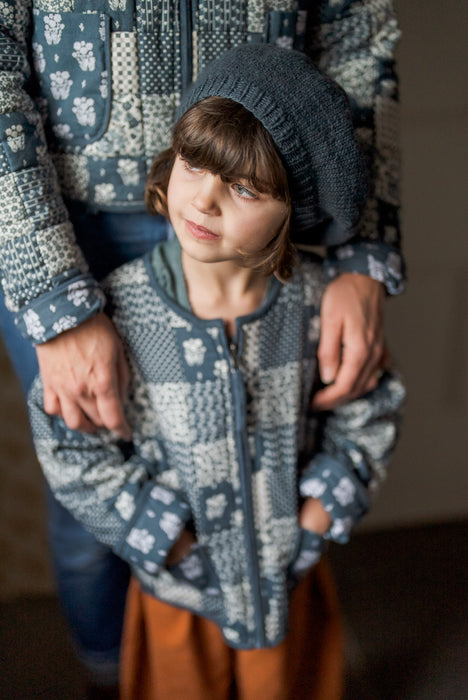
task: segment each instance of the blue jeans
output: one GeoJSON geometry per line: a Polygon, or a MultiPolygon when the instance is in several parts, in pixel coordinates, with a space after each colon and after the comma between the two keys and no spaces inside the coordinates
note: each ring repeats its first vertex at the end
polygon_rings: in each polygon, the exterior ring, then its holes
{"type": "MultiPolygon", "coordinates": [[[[51,492],[47,489],[48,526],[53,565],[59,595],[81,658],[97,682],[112,683],[117,679],[119,650],[125,599],[129,575],[128,567],[110,549],[99,543],[60,505],[51,492]]],[[[152,249],[156,243],[168,236],[168,222],[162,217],[151,217],[145,214],[86,213],[81,207],[70,205],[70,214],[80,246],[96,278],[101,279],[117,266],[152,249]]],[[[36,354],[32,345],[19,334],[14,325],[12,316],[5,308],[3,296],[0,289],[0,329],[13,365],[19,377],[25,396],[38,370],[36,354]]]]}

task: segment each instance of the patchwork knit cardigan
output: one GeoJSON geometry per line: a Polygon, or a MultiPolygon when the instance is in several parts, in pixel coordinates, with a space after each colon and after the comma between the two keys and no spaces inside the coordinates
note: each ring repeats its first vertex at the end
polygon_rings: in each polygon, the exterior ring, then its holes
{"type": "Polygon", "coordinates": [[[209,61],[231,47],[246,42],[269,42],[306,51],[350,96],[354,120],[369,169],[371,189],[360,237],[329,251],[331,270],[363,272],[385,283],[390,294],[401,290],[402,276],[398,223],[397,83],[394,68],[394,51],[399,35],[391,0],[228,0],[224,2],[159,0],[2,0],[0,7],[0,252],[2,284],[8,306],[21,332],[38,344],[92,316],[104,306],[104,299],[76,244],[63,197],[101,211],[144,211],[143,194],[147,171],[156,154],[168,145],[171,127],[183,90],[209,61]]]}
{"type": "Polygon", "coordinates": [[[232,647],[249,648],[276,645],[283,639],[287,628],[288,595],[301,576],[320,558],[325,538],[298,528],[298,510],[302,496],[319,497],[333,521],[327,538],[345,543],[353,526],[369,508],[370,498],[385,474],[387,463],[396,439],[399,412],[405,392],[398,378],[386,373],[375,391],[330,413],[310,414],[309,402],[315,379],[321,296],[325,285],[323,267],[313,260],[303,257],[301,269],[286,286],[273,279],[266,301],[256,312],[237,320],[235,337],[229,343],[221,320],[200,320],[174,303],[156,283],[148,257],[125,265],[110,276],[104,288],[109,300],[112,319],[126,346],[132,374],[128,418],[134,429],[133,446],[122,445],[107,432],[91,435],[79,434],[44,412],[39,378],[30,395],[30,414],[37,454],[55,495],[87,529],[129,563],[144,589],[163,600],[215,620],[232,647]],[[198,542],[181,564],[169,568],[165,563],[168,551],[189,522],[198,542]]]}

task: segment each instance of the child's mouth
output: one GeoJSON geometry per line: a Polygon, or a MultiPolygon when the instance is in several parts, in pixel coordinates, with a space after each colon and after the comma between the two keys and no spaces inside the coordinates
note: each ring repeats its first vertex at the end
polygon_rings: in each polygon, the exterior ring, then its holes
{"type": "Polygon", "coordinates": [[[202,240],[215,240],[219,238],[219,236],[205,227],[200,226],[189,220],[186,220],[185,223],[188,230],[195,238],[202,240]]]}

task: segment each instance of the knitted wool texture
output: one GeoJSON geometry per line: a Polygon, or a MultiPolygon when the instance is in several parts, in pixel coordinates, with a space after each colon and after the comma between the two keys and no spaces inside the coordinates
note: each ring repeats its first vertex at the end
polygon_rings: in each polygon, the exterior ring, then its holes
{"type": "Polygon", "coordinates": [[[218,96],[231,99],[243,105],[262,123],[273,138],[287,171],[292,203],[292,230],[295,243],[336,245],[352,237],[358,224],[367,193],[362,157],[354,138],[354,131],[346,94],[336,83],[319,71],[312,61],[303,54],[271,45],[259,44],[245,44],[230,50],[205,68],[183,98],[179,115],[208,96],[218,96]]]}
{"type": "Polygon", "coordinates": [[[336,83],[319,71],[312,61],[303,54],[276,46],[261,44],[245,44],[231,50],[207,66],[182,100],[180,115],[203,98],[214,96],[225,97],[238,102],[255,115],[271,135],[282,158],[287,171],[292,203],[292,229],[296,243],[322,244],[333,245],[346,241],[356,229],[366,197],[366,185],[361,154],[354,138],[354,131],[347,99],[344,92],[336,83]]]}

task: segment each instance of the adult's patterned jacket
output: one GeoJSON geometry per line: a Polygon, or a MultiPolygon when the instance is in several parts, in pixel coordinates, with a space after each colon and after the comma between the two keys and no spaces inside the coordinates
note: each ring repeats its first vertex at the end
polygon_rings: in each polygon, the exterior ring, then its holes
{"type": "Polygon", "coordinates": [[[222,320],[200,320],[170,299],[155,279],[149,256],[115,270],[105,285],[111,316],[126,347],[132,374],[128,418],[134,429],[133,446],[122,445],[107,432],[89,436],[68,430],[62,420],[44,413],[40,378],[33,387],[30,398],[31,421],[37,454],[55,495],[98,539],[112,547],[119,556],[128,561],[145,589],[163,600],[215,620],[230,646],[245,648],[274,645],[283,639],[287,626],[288,595],[297,581],[320,557],[325,539],[298,527],[298,509],[302,497],[319,497],[333,521],[327,538],[345,543],[353,526],[368,509],[371,496],[385,474],[387,463],[396,439],[398,416],[405,392],[399,379],[386,372],[375,391],[330,413],[310,414],[309,403],[315,380],[321,297],[325,283],[323,267],[308,257],[286,286],[274,279],[262,306],[250,315],[237,319],[235,335],[229,342],[222,320]],[[179,566],[167,567],[165,557],[185,526],[193,527],[197,543],[179,566]]]}
{"type": "Polygon", "coordinates": [[[103,307],[104,299],[77,246],[64,200],[77,201],[97,210],[142,211],[145,176],[155,155],[168,144],[171,125],[183,90],[206,63],[230,47],[249,41],[264,41],[305,50],[350,96],[357,132],[369,166],[370,194],[359,237],[330,251],[331,269],[360,271],[384,282],[391,293],[400,291],[402,280],[398,225],[398,152],[396,136],[397,86],[392,55],[399,35],[391,0],[230,0],[222,3],[199,0],[4,0],[0,1],[0,258],[2,282],[6,300],[22,333],[38,344],[85,320],[103,307]]]}

